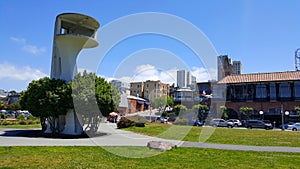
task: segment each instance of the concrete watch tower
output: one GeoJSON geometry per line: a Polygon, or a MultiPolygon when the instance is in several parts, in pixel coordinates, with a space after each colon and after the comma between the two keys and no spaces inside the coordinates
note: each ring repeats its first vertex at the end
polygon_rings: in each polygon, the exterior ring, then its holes
{"type": "MultiPolygon", "coordinates": [[[[81,14],[75,13],[62,13],[56,17],[54,32],[53,50],[52,57],[51,73],[50,78],[62,79],[68,82],[72,80],[74,76],[78,73],[77,68],[76,62],[77,56],[82,49],[87,48],[93,48],[98,46],[97,35],[97,30],[100,26],[99,22],[95,19],[89,16],[81,14]]],[[[62,134],[78,135],[82,133],[83,129],[79,122],[82,119],[78,119],[74,110],[69,110],[65,116],[60,116],[58,121],[59,125],[62,130],[62,134]]],[[[50,128],[48,125],[46,132],[50,130],[50,128]]]]}

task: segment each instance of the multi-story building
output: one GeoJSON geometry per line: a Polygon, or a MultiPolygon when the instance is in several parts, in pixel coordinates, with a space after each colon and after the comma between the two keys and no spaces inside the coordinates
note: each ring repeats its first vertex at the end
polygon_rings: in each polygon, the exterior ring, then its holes
{"type": "Polygon", "coordinates": [[[124,93],[128,93],[126,92],[129,91],[130,87],[129,83],[124,82],[117,80],[111,80],[110,83],[112,86],[116,87],[116,88],[120,93],[120,94],[124,93]]]}
{"type": "Polygon", "coordinates": [[[167,97],[169,94],[169,84],[165,84],[158,80],[156,81],[146,80],[148,81],[144,82],[144,91],[143,98],[148,99],[148,100],[152,98],[163,97],[167,97]]]}
{"type": "Polygon", "coordinates": [[[178,71],[177,72],[177,85],[179,88],[186,87],[187,86],[186,79],[186,74],[185,70],[180,70],[178,71]]]}
{"type": "Polygon", "coordinates": [[[197,97],[196,96],[196,92],[192,90],[189,88],[179,88],[181,89],[177,89],[174,93],[174,97],[173,100],[175,105],[182,104],[180,105],[184,105],[189,108],[192,108],[192,106],[199,103],[199,101],[197,97]]]}
{"type": "Polygon", "coordinates": [[[232,62],[231,58],[228,57],[228,55],[220,55],[222,56],[218,56],[218,80],[220,80],[227,76],[234,74],[242,74],[242,66],[241,61],[234,61],[232,62]]]}
{"type": "Polygon", "coordinates": [[[144,83],[142,82],[131,82],[130,85],[130,95],[138,97],[143,97],[143,91],[144,83]]]}
{"type": "Polygon", "coordinates": [[[192,89],[195,89],[196,81],[196,77],[194,76],[192,76],[191,72],[184,70],[181,70],[177,71],[177,87],[182,88],[186,88],[188,87],[192,89]]]}
{"type": "Polygon", "coordinates": [[[132,82],[130,85],[130,94],[134,96],[141,97],[148,100],[151,99],[159,97],[167,97],[169,94],[169,84],[162,83],[160,80],[155,81],[149,80],[148,80],[144,82],[132,82]]]}
{"type": "Polygon", "coordinates": [[[291,121],[300,121],[300,117],[294,110],[296,106],[300,106],[300,71],[289,71],[287,72],[279,72],[265,73],[249,74],[235,75],[227,76],[218,82],[218,85],[225,85],[226,101],[226,106],[230,112],[228,116],[234,117],[238,117],[243,118],[241,113],[239,111],[241,107],[250,107],[254,109],[252,116],[252,118],[256,118],[260,116],[259,112],[262,111],[264,119],[275,121],[278,125],[281,121],[282,113],[286,111],[290,112],[287,118],[291,121]]]}
{"type": "Polygon", "coordinates": [[[242,74],[242,66],[241,61],[233,61],[233,69],[232,74],[233,74],[237,75],[242,74]]]}
{"type": "Polygon", "coordinates": [[[228,55],[220,55],[222,56],[218,56],[217,62],[218,68],[218,80],[220,80],[224,78],[226,76],[228,76],[232,74],[232,63],[231,58],[228,57],[228,55]]]}

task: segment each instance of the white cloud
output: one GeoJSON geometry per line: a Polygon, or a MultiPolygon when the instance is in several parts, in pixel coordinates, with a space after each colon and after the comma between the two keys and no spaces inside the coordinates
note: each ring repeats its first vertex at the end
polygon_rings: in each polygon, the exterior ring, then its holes
{"type": "Polygon", "coordinates": [[[32,45],[24,45],[22,48],[22,50],[32,54],[35,55],[39,55],[45,52],[47,50],[43,47],[39,48],[39,47],[32,45]]]}
{"type": "MultiPolygon", "coordinates": [[[[132,77],[126,76],[120,77],[122,78],[116,78],[101,76],[102,77],[109,81],[115,79],[125,82],[129,83],[130,82],[137,82],[149,80],[159,80],[164,83],[170,84],[177,83],[177,71],[180,69],[174,68],[166,70],[161,70],[152,65],[148,64],[144,64],[146,65],[140,65],[136,67],[134,74],[132,77]]],[[[209,80],[213,79],[205,68],[201,67],[192,67],[191,71],[192,75],[196,77],[197,82],[206,82],[209,80]]],[[[209,71],[212,72],[216,72],[213,70],[209,71]]]]}
{"type": "Polygon", "coordinates": [[[22,38],[10,37],[11,40],[17,43],[22,44],[26,44],[26,39],[22,38]]]}
{"type": "Polygon", "coordinates": [[[26,52],[30,53],[34,55],[39,55],[45,52],[46,50],[46,48],[44,47],[39,47],[35,45],[33,45],[27,44],[26,39],[22,38],[12,37],[10,37],[10,41],[11,40],[14,42],[22,45],[22,50],[26,52]]]}
{"type": "Polygon", "coordinates": [[[5,79],[21,81],[29,81],[34,80],[47,76],[47,75],[40,70],[36,69],[34,69],[28,66],[24,67],[18,67],[14,65],[7,63],[0,63],[0,80],[5,80],[5,79]]]}
{"type": "Polygon", "coordinates": [[[209,80],[210,78],[209,72],[204,68],[202,67],[192,67],[191,74],[192,72],[192,75],[196,77],[196,81],[199,82],[204,82],[209,80]]]}

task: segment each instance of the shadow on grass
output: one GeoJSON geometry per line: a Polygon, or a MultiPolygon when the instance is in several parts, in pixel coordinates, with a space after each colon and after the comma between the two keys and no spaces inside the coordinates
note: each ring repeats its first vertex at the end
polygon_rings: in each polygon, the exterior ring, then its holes
{"type": "Polygon", "coordinates": [[[24,129],[21,130],[15,129],[11,130],[7,130],[2,134],[0,136],[9,137],[19,137],[38,138],[44,138],[63,139],[81,139],[88,138],[99,137],[109,135],[108,133],[99,132],[93,133],[84,133],[80,135],[75,135],[59,134],[45,133],[41,130],[31,129],[24,130],[24,129]]]}

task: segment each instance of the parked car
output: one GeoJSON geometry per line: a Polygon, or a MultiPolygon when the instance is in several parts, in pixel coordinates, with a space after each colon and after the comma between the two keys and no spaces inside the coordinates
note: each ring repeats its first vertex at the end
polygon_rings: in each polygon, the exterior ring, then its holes
{"type": "Polygon", "coordinates": [[[193,125],[194,126],[203,126],[203,123],[198,120],[196,120],[193,125]]]}
{"type": "Polygon", "coordinates": [[[228,122],[233,122],[234,123],[234,127],[238,127],[242,126],[242,124],[240,120],[236,119],[229,119],[228,122]]]}
{"type": "MultiPolygon", "coordinates": [[[[295,124],[294,122],[289,122],[284,124],[284,129],[289,129],[287,128],[295,124]]],[[[282,125],[279,125],[279,128],[282,129],[282,125]]]]}
{"type": "Polygon", "coordinates": [[[177,118],[176,114],[172,113],[170,114],[168,114],[168,122],[175,122],[175,121],[177,118]]]}
{"type": "Polygon", "coordinates": [[[250,129],[255,128],[271,129],[273,128],[272,124],[271,123],[266,121],[266,122],[259,120],[250,120],[246,121],[245,127],[250,129]]]}
{"type": "Polygon", "coordinates": [[[226,121],[223,119],[213,119],[210,121],[210,125],[214,127],[226,127],[230,128],[234,127],[234,123],[232,122],[226,121]]]}
{"type": "Polygon", "coordinates": [[[300,131],[300,123],[294,123],[294,124],[289,126],[287,129],[288,130],[296,131],[300,131]]]}

